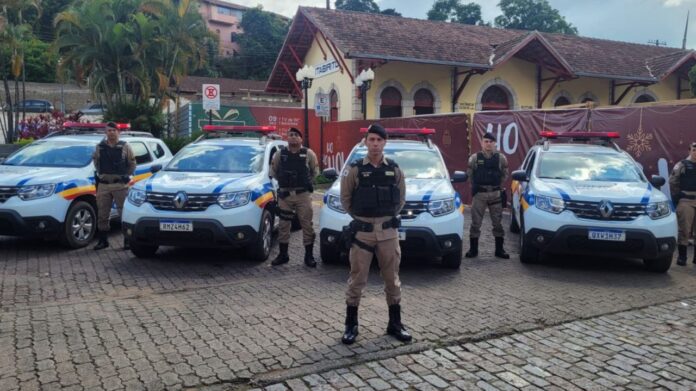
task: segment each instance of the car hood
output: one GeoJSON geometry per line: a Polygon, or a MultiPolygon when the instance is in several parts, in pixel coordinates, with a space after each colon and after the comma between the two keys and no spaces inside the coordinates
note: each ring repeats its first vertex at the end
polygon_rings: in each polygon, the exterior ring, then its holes
{"type": "MultiPolygon", "coordinates": [[[[429,179],[405,178],[406,188],[406,201],[427,201],[453,197],[454,191],[448,179],[429,179]]],[[[336,181],[332,186],[327,193],[334,195],[340,195],[340,181],[336,181]]]]}
{"type": "Polygon", "coordinates": [[[34,167],[22,166],[0,165],[0,186],[16,186],[40,184],[54,184],[72,180],[77,178],[86,179],[82,178],[85,174],[83,169],[79,168],[51,167],[34,167]]]}
{"type": "Polygon", "coordinates": [[[665,195],[648,183],[638,182],[612,182],[557,180],[551,179],[535,180],[533,190],[538,194],[562,198],[566,200],[591,201],[598,201],[609,199],[615,202],[636,203],[645,203],[651,201],[655,202],[667,200],[665,195]]]}
{"type": "Polygon", "coordinates": [[[189,193],[208,194],[221,193],[244,190],[248,190],[253,183],[258,180],[258,174],[205,173],[195,172],[181,172],[161,171],[144,181],[139,182],[137,186],[140,189],[155,192],[172,193],[180,191],[185,191],[189,193]]]}

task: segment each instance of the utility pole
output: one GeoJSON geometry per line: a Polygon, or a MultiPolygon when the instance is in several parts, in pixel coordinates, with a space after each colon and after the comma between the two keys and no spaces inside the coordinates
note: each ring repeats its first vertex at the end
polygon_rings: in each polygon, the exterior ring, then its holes
{"type": "Polygon", "coordinates": [[[682,47],[683,50],[686,49],[686,45],[688,29],[689,19],[690,11],[688,11],[687,14],[685,29],[683,38],[682,47]]]}
{"type": "Polygon", "coordinates": [[[326,0],[326,8],[327,10],[330,9],[330,0],[326,0]]]}

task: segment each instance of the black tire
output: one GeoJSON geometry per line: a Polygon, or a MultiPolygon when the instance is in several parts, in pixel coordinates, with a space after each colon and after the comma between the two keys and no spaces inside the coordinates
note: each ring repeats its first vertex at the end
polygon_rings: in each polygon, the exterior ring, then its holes
{"type": "Polygon", "coordinates": [[[320,254],[322,262],[328,264],[336,264],[341,262],[342,256],[340,249],[337,249],[336,246],[330,246],[320,243],[320,254]]]}
{"type": "Polygon", "coordinates": [[[667,272],[670,268],[672,263],[672,254],[654,259],[644,259],[644,263],[647,269],[652,272],[659,273],[663,273],[667,272]]]}
{"type": "Polygon", "coordinates": [[[89,203],[85,201],[77,201],[70,206],[63,225],[63,231],[60,237],[60,241],[64,246],[75,249],[85,247],[91,242],[97,231],[97,215],[93,206],[89,203]]]}
{"type": "Polygon", "coordinates": [[[442,265],[447,268],[452,269],[459,269],[461,264],[462,258],[462,249],[461,247],[456,251],[452,252],[442,257],[442,265]]]}
{"type": "Polygon", "coordinates": [[[262,262],[266,260],[269,256],[271,251],[273,228],[273,217],[272,213],[265,209],[262,214],[257,237],[255,242],[248,249],[249,256],[255,261],[262,262]]]}
{"type": "Polygon", "coordinates": [[[540,252],[537,248],[530,245],[525,239],[525,234],[523,217],[521,218],[520,235],[519,233],[520,241],[520,259],[521,263],[530,264],[539,263],[540,256],[540,252]]]}
{"type": "Polygon", "coordinates": [[[519,234],[520,232],[520,227],[517,221],[513,210],[511,213],[510,231],[512,233],[519,234]]]}
{"type": "Polygon", "coordinates": [[[154,257],[158,249],[158,245],[141,245],[134,243],[130,244],[131,251],[136,257],[141,258],[150,258],[154,257]]]}

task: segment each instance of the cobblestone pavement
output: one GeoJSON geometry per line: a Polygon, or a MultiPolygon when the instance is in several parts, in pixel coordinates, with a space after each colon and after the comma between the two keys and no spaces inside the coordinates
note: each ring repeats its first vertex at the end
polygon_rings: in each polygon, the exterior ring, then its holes
{"type": "MultiPolygon", "coordinates": [[[[68,251],[53,243],[0,236],[0,390],[23,389],[170,389],[211,386],[224,388],[245,387],[254,381],[277,381],[355,364],[508,334],[541,329],[551,325],[696,297],[696,266],[674,267],[666,275],[645,272],[640,261],[572,258],[554,259],[547,265],[522,265],[517,258],[516,235],[510,235],[506,246],[513,255],[511,260],[494,259],[492,237],[482,239],[480,258],[465,261],[457,272],[421,262],[406,262],[402,268],[404,321],[414,335],[414,343],[403,345],[384,335],[388,312],[378,271],[373,270],[360,310],[361,333],[358,342],[349,348],[339,343],[344,317],[344,293],[348,271],[347,266],[319,264],[317,269],[306,269],[302,263],[301,234],[295,232],[291,244],[291,263],[278,267],[248,261],[231,251],[162,248],[155,259],[141,260],[120,249],[120,234],[114,230],[110,238],[113,247],[96,253],[90,248],[68,251]]],[[[483,232],[491,232],[487,221],[483,232]]]]}
{"type": "Polygon", "coordinates": [[[406,354],[288,380],[267,386],[266,390],[276,391],[317,389],[328,390],[368,389],[373,390],[399,389],[432,390],[442,389],[483,390],[642,390],[659,388],[673,390],[696,390],[696,300],[685,300],[638,310],[567,323],[541,330],[512,334],[504,337],[428,350],[414,354],[406,354]]]}

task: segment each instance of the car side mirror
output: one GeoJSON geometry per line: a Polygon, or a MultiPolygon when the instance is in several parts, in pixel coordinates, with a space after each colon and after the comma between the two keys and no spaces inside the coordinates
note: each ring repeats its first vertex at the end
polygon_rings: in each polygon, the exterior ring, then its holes
{"type": "Polygon", "coordinates": [[[150,172],[154,174],[155,173],[159,172],[162,168],[162,165],[160,164],[155,164],[150,167],[150,172]]]}
{"type": "Polygon", "coordinates": [[[322,171],[322,175],[326,178],[333,181],[337,179],[338,178],[338,174],[335,168],[327,168],[322,171]]]}
{"type": "Polygon", "coordinates": [[[665,185],[666,181],[664,177],[656,175],[652,175],[651,180],[650,178],[650,183],[654,186],[659,190],[661,187],[665,185]]]}
{"type": "Polygon", "coordinates": [[[468,175],[466,172],[462,171],[455,171],[451,179],[451,183],[462,183],[467,181],[468,179],[468,175]]]}
{"type": "Polygon", "coordinates": [[[529,177],[526,171],[524,170],[518,170],[512,172],[512,179],[517,181],[520,182],[527,182],[529,181],[529,177]]]}

